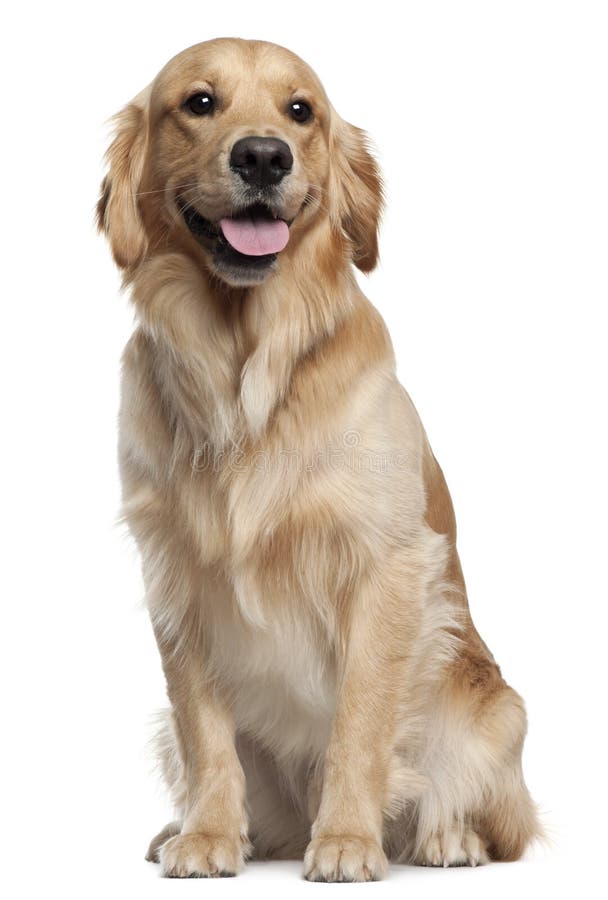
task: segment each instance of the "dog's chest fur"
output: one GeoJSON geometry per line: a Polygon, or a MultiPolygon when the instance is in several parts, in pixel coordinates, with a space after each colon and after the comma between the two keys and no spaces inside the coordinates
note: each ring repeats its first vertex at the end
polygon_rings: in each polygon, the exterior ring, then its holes
{"type": "Polygon", "coordinates": [[[284,610],[276,611],[263,622],[250,622],[246,617],[247,600],[236,591],[208,609],[213,633],[209,654],[209,665],[214,674],[229,691],[238,729],[256,737],[279,758],[297,756],[305,760],[319,758],[327,745],[335,698],[335,677],[334,656],[327,634],[323,635],[311,612],[301,611],[298,616],[286,615],[284,610]]]}
{"type": "MultiPolygon", "coordinates": [[[[200,493],[194,488],[196,477],[191,481],[184,508],[204,569],[216,573],[202,585],[200,600],[206,637],[208,665],[214,676],[229,691],[238,727],[259,739],[278,757],[299,757],[305,762],[319,757],[327,746],[335,700],[335,648],[337,629],[336,597],[343,591],[347,574],[323,550],[337,541],[336,521],[326,522],[320,514],[297,515],[293,504],[286,505],[287,477],[268,468],[237,466],[238,471],[201,473],[200,493]]],[[[297,494],[292,481],[289,491],[297,494]]],[[[341,537],[346,551],[346,537],[341,537]]]]}

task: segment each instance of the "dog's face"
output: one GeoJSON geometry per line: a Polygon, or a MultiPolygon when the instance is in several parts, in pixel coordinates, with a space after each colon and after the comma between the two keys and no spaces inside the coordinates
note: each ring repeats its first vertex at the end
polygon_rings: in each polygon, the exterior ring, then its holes
{"type": "Polygon", "coordinates": [[[376,233],[381,202],[381,187],[374,161],[366,149],[364,134],[341,120],[332,109],[317,76],[303,61],[282,47],[261,42],[223,39],[196,45],[171,60],[149,88],[120,114],[116,138],[109,151],[110,171],[105,181],[98,209],[100,223],[109,235],[116,260],[127,269],[138,265],[145,256],[176,249],[197,256],[210,271],[232,286],[251,286],[263,280],[278,267],[280,254],[295,254],[301,237],[321,218],[329,217],[336,231],[352,245],[354,262],[366,271],[374,266],[377,252],[376,233]]]}

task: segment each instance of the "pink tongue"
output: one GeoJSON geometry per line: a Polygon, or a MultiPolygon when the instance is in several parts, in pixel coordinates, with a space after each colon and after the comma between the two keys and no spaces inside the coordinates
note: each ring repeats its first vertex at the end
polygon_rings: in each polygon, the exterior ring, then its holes
{"type": "Polygon", "coordinates": [[[237,218],[224,218],[220,220],[220,227],[226,239],[234,249],[245,255],[258,256],[280,252],[287,245],[289,238],[289,229],[287,223],[279,219],[275,220],[261,217],[244,216],[237,218]]]}

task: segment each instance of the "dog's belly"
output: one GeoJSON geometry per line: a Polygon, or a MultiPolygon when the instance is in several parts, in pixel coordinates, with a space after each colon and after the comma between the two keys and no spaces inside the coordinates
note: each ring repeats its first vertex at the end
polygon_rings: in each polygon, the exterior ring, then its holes
{"type": "Polygon", "coordinates": [[[263,624],[251,624],[242,614],[238,604],[235,600],[216,609],[214,615],[213,639],[209,648],[211,669],[222,684],[226,686],[232,700],[237,730],[248,734],[265,746],[278,760],[309,762],[317,759],[327,748],[335,705],[336,684],[334,656],[329,639],[308,615],[287,615],[285,610],[274,611],[263,624]]]}

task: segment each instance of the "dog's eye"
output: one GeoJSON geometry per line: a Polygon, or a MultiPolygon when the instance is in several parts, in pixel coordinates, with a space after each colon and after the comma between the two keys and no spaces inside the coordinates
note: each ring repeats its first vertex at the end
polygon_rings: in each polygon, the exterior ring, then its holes
{"type": "Polygon", "coordinates": [[[295,101],[290,104],[289,113],[296,122],[303,123],[309,120],[312,115],[312,111],[309,105],[302,101],[295,101]]]}
{"type": "Polygon", "coordinates": [[[210,94],[203,92],[192,95],[185,103],[184,107],[194,114],[200,116],[209,114],[214,109],[214,99],[210,94]]]}

